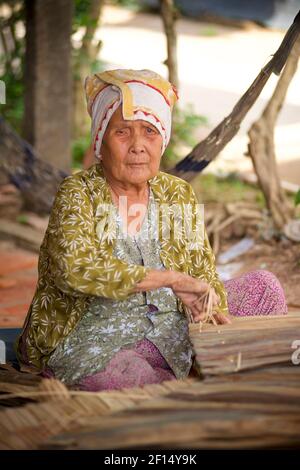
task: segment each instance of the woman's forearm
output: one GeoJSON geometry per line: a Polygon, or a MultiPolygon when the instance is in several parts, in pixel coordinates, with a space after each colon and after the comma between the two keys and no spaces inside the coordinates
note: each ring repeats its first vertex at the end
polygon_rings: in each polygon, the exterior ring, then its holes
{"type": "Polygon", "coordinates": [[[150,290],[157,289],[163,287],[171,287],[172,289],[173,284],[177,278],[177,274],[180,275],[176,271],[168,270],[157,270],[153,269],[148,272],[146,276],[142,281],[137,284],[133,291],[134,292],[148,291],[150,290]]]}

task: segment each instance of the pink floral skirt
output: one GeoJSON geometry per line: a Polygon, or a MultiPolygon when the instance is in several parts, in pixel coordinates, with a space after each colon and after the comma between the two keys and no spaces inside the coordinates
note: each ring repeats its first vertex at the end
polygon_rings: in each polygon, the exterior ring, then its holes
{"type": "Polygon", "coordinates": [[[79,389],[88,391],[111,390],[123,388],[137,387],[147,384],[159,383],[168,380],[174,380],[176,378],[172,371],[156,346],[147,339],[143,339],[135,344],[132,349],[122,349],[117,353],[113,357],[105,368],[100,372],[84,378],[79,385],[79,389]]]}
{"type": "MultiPolygon", "coordinates": [[[[121,349],[110,361],[107,365],[104,370],[83,379],[79,384],[79,388],[83,390],[90,391],[111,390],[132,387],[136,387],[148,384],[159,383],[166,380],[175,380],[176,378],[169,366],[154,344],[146,339],[137,342],[132,349],[121,349]]],[[[234,316],[266,315],[287,314],[287,307],[283,290],[276,276],[269,272],[262,270],[249,272],[244,275],[234,279],[224,282],[224,285],[228,295],[228,301],[229,313],[234,316]]]]}

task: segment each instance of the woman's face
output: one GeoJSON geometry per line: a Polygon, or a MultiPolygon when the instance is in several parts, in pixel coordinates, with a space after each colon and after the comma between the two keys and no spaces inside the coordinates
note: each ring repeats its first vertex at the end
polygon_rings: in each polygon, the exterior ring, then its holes
{"type": "Polygon", "coordinates": [[[142,120],[129,121],[123,119],[120,105],[112,116],[107,127],[103,138],[101,147],[102,163],[105,171],[110,178],[126,184],[140,184],[145,182],[156,175],[159,170],[161,155],[161,151],[163,143],[161,134],[153,125],[146,121],[142,120]]]}

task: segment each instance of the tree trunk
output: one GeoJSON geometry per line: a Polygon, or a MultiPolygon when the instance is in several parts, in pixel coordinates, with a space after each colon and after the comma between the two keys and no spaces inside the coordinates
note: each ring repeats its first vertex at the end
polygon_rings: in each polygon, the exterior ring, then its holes
{"type": "Polygon", "coordinates": [[[93,72],[92,67],[99,53],[102,43],[100,40],[95,45],[93,42],[95,33],[99,24],[102,12],[104,1],[102,0],[92,0],[87,15],[89,19],[85,34],[82,40],[82,45],[74,61],[74,66],[75,74],[73,82],[73,95],[74,99],[73,104],[74,111],[73,120],[73,137],[78,138],[86,136],[90,129],[90,119],[87,112],[84,91],[84,79],[93,72]]]}
{"type": "MultiPolygon", "coordinates": [[[[178,89],[179,85],[178,75],[177,56],[177,42],[176,21],[178,17],[178,11],[175,5],[173,0],[160,0],[161,12],[162,19],[165,33],[166,37],[167,49],[167,58],[164,62],[168,69],[168,78],[171,83],[178,89]]],[[[172,139],[174,133],[175,123],[178,117],[178,109],[175,103],[172,116],[171,139],[172,139]]],[[[164,154],[161,161],[161,169],[167,172],[168,166],[166,154],[164,154]]]]}
{"type": "Polygon", "coordinates": [[[26,44],[25,67],[25,102],[24,125],[24,136],[34,147],[41,158],[55,166],[69,171],[71,166],[70,138],[71,134],[71,97],[72,93],[71,80],[71,32],[73,5],[72,0],[26,0],[25,6],[26,10],[26,44]]]}
{"type": "Polygon", "coordinates": [[[253,123],[248,133],[250,140],[248,147],[248,153],[252,160],[258,179],[276,228],[281,229],[291,219],[292,212],[284,193],[281,187],[276,160],[274,144],[274,130],[277,118],[284,102],[289,85],[297,69],[300,52],[300,41],[299,37],[292,50],[282,74],[278,82],[272,97],[268,103],[261,116],[257,121],[253,123]]]}
{"type": "Polygon", "coordinates": [[[171,83],[177,87],[178,87],[178,78],[177,55],[177,37],[175,24],[178,16],[177,10],[174,4],[174,0],[160,0],[161,6],[161,13],[165,32],[167,41],[167,58],[165,62],[168,68],[168,78],[171,83]]]}

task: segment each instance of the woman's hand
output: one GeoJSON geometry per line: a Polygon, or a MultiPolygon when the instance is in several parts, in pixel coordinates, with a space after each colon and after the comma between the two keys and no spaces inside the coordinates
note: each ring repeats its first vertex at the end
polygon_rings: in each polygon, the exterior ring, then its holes
{"type": "MultiPolygon", "coordinates": [[[[145,278],[135,286],[132,293],[144,291],[147,291],[164,287],[172,288],[174,293],[191,311],[194,321],[197,322],[204,320],[205,316],[204,307],[204,296],[211,288],[212,290],[212,305],[216,306],[220,301],[219,297],[212,288],[205,282],[195,278],[187,274],[176,271],[168,270],[150,270],[145,278]]],[[[225,315],[215,312],[213,316],[216,323],[219,324],[232,323],[225,315]]]]}
{"type": "Polygon", "coordinates": [[[232,323],[230,319],[230,318],[225,315],[221,313],[214,313],[213,316],[213,318],[216,324],[230,324],[232,323]]]}
{"type": "MultiPolygon", "coordinates": [[[[195,294],[186,293],[178,292],[174,292],[180,299],[184,305],[188,307],[192,315],[194,323],[197,323],[205,320],[206,316],[206,312],[204,310],[204,305],[203,300],[199,300],[199,296],[195,294]]],[[[213,312],[212,316],[211,321],[216,324],[230,324],[231,320],[228,317],[221,313],[213,312]]],[[[218,305],[218,300],[214,301],[214,306],[218,305]]],[[[217,299],[218,297],[213,290],[213,292],[217,299]]]]}
{"type": "MultiPolygon", "coordinates": [[[[178,298],[182,301],[184,305],[188,307],[192,315],[195,322],[205,319],[204,302],[205,298],[210,289],[210,287],[208,283],[184,274],[178,273],[177,279],[175,281],[172,285],[173,291],[178,298]]],[[[219,299],[213,288],[212,291],[212,302],[213,306],[217,306],[219,299]]]]}
{"type": "MultiPolygon", "coordinates": [[[[205,282],[182,273],[178,273],[172,285],[172,288],[176,296],[180,298],[184,305],[188,307],[193,317],[194,322],[198,322],[205,319],[206,313],[204,310],[204,304],[205,294],[211,291],[212,299],[212,305],[213,307],[217,306],[220,301],[219,297],[214,290],[209,284],[205,282]]],[[[230,319],[223,314],[215,312],[214,311],[212,320],[217,324],[227,324],[231,323],[230,319]]]]}

